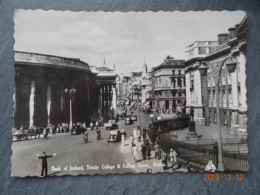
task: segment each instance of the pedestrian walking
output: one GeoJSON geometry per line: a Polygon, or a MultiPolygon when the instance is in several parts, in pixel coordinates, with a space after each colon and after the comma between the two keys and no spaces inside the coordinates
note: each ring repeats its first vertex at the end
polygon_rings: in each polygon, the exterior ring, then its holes
{"type": "Polygon", "coordinates": [[[137,139],[138,139],[138,133],[136,128],[134,128],[133,133],[134,138],[137,139]]]}
{"type": "Polygon", "coordinates": [[[146,160],[146,147],[143,143],[141,147],[143,147],[141,149],[143,160],[146,160]]]}
{"type": "Polygon", "coordinates": [[[193,170],[192,166],[191,168],[191,164],[188,160],[187,165],[187,169],[186,167],[187,172],[192,172],[193,170]]]}
{"type": "Polygon", "coordinates": [[[158,146],[157,142],[155,142],[154,149],[155,153],[155,157],[153,158],[157,159],[158,158],[159,160],[159,144],[158,146]]]}
{"type": "Polygon", "coordinates": [[[146,138],[146,128],[144,127],[143,130],[143,132],[142,135],[144,141],[146,138]]]}
{"type": "Polygon", "coordinates": [[[93,130],[93,122],[91,120],[90,125],[90,129],[93,130]]]}
{"type": "Polygon", "coordinates": [[[167,157],[167,153],[163,152],[162,153],[162,158],[163,170],[167,170],[168,166],[167,157]]]}
{"type": "Polygon", "coordinates": [[[47,139],[48,133],[46,128],[44,128],[43,133],[44,138],[47,139]]]}
{"type": "Polygon", "coordinates": [[[150,160],[151,152],[151,147],[149,143],[149,141],[146,145],[146,157],[149,161],[150,160]]]}
{"type": "Polygon", "coordinates": [[[137,147],[134,143],[132,150],[133,150],[133,156],[135,161],[139,160],[140,157],[138,153],[137,147]]]}
{"type": "Polygon", "coordinates": [[[175,151],[172,149],[170,149],[170,154],[169,155],[171,163],[174,165],[177,163],[177,155],[176,151],[175,151]]]}
{"type": "Polygon", "coordinates": [[[130,140],[131,150],[133,147],[134,143],[134,139],[133,135],[130,136],[130,140]]]}
{"type": "Polygon", "coordinates": [[[42,160],[42,165],[41,176],[44,177],[42,176],[47,176],[48,174],[48,164],[47,159],[53,157],[57,155],[54,153],[51,155],[46,155],[46,152],[44,151],[41,156],[38,154],[37,155],[38,158],[42,160]]]}
{"type": "Polygon", "coordinates": [[[99,121],[97,119],[96,123],[96,127],[99,127],[99,121]]]}

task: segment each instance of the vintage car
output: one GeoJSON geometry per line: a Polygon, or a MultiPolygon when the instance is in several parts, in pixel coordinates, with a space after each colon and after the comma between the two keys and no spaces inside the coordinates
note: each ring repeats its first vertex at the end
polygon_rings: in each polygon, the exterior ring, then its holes
{"type": "Polygon", "coordinates": [[[131,115],[132,122],[133,121],[137,121],[137,115],[131,115]]]}
{"type": "Polygon", "coordinates": [[[106,130],[111,129],[118,129],[118,123],[117,125],[115,120],[109,120],[107,124],[106,122],[104,125],[106,129],[106,130]]]}
{"type": "Polygon", "coordinates": [[[132,121],[131,116],[126,116],[125,119],[125,125],[128,125],[133,124],[133,119],[132,121]]]}
{"type": "Polygon", "coordinates": [[[16,129],[14,130],[13,131],[13,138],[14,136],[15,140],[20,140],[18,141],[23,140],[27,140],[28,138],[28,134],[26,130],[22,130],[22,131],[16,129]]]}
{"type": "Polygon", "coordinates": [[[114,131],[110,131],[109,137],[107,138],[108,142],[120,142],[121,140],[121,134],[119,130],[112,130],[114,131]]]}
{"type": "Polygon", "coordinates": [[[82,134],[87,130],[81,125],[74,124],[71,130],[71,135],[78,135],[82,134]]]}

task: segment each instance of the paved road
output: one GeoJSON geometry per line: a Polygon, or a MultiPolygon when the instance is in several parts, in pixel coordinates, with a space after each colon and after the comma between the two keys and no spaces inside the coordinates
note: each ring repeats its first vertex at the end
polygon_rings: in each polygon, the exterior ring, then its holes
{"type": "MultiPolygon", "coordinates": [[[[122,166],[125,162],[125,157],[120,150],[119,147],[121,143],[108,143],[106,139],[109,133],[109,130],[105,130],[103,126],[101,129],[102,133],[102,140],[97,141],[96,137],[96,133],[94,130],[89,133],[89,143],[83,143],[83,135],[58,134],[50,136],[47,140],[43,139],[31,140],[14,142],[12,146],[13,151],[12,160],[12,176],[39,176],[41,169],[41,160],[37,158],[37,154],[41,154],[42,151],[46,151],[48,155],[56,152],[56,156],[48,159],[48,171],[50,175],[64,175],[68,174],[73,175],[84,174],[88,174],[92,175],[98,173],[98,174],[121,173],[135,173],[134,169],[126,168],[122,169],[122,166]],[[116,169],[118,164],[121,164],[120,169],[116,169]],[[85,170],[80,170],[82,166],[85,170]],[[56,169],[52,168],[53,165],[56,169]]],[[[127,139],[132,133],[133,128],[137,126],[137,121],[132,125],[125,125],[122,119],[119,123],[119,129],[124,128],[127,133],[127,139]]],[[[141,123],[142,127],[148,125],[150,120],[149,115],[146,115],[141,112],[141,123]]]]}

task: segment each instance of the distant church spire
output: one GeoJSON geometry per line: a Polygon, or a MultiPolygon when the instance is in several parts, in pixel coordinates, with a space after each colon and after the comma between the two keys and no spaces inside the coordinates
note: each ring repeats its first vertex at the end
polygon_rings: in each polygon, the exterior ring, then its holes
{"type": "Polygon", "coordinates": [[[104,57],[104,62],[103,66],[106,66],[105,58],[104,57]]]}

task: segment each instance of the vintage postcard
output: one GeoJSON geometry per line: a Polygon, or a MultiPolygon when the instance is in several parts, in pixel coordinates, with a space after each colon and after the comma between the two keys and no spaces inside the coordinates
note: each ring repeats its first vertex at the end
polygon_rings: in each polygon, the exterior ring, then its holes
{"type": "Polygon", "coordinates": [[[247,17],[244,11],[167,12],[108,12],[87,12],[24,10],[14,11],[15,34],[15,55],[14,118],[11,175],[16,177],[35,176],[89,175],[99,174],[150,173],[241,171],[248,171],[247,123],[246,82],[246,45],[247,17]]]}

